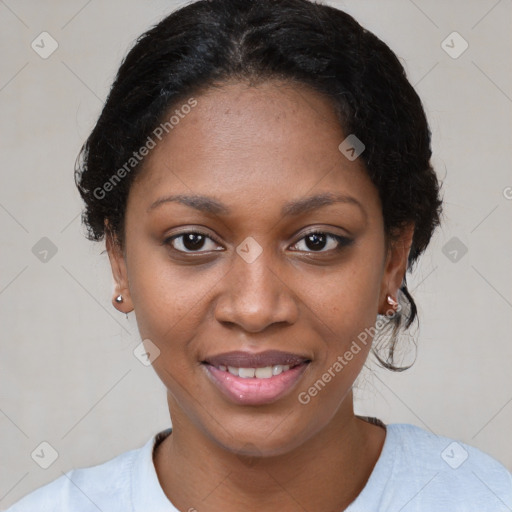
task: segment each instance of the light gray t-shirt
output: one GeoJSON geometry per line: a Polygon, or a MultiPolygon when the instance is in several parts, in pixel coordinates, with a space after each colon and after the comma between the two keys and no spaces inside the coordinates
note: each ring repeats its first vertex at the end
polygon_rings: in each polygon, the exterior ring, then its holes
{"type": "MultiPolygon", "coordinates": [[[[512,512],[512,474],[495,459],[475,448],[445,437],[435,435],[419,427],[407,424],[389,424],[382,451],[368,481],[360,494],[345,511],[350,512],[427,512],[512,512]]],[[[32,492],[13,505],[7,512],[140,512],[178,512],[167,497],[159,484],[152,457],[155,444],[161,441],[170,433],[171,429],[167,429],[149,439],[143,447],[123,453],[107,462],[93,467],[71,470],[52,482],[32,492]]],[[[204,505],[191,503],[188,510],[204,511],[204,505]]]]}

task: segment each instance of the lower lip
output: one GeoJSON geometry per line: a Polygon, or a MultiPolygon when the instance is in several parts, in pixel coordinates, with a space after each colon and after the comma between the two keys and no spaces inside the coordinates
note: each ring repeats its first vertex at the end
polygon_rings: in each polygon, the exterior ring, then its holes
{"type": "Polygon", "coordinates": [[[207,374],[216,386],[232,401],[241,405],[260,405],[272,403],[289,393],[296,384],[303,374],[309,363],[303,363],[280,374],[267,379],[249,378],[244,378],[233,375],[229,372],[220,370],[213,366],[208,364],[203,364],[207,372],[207,374]]]}

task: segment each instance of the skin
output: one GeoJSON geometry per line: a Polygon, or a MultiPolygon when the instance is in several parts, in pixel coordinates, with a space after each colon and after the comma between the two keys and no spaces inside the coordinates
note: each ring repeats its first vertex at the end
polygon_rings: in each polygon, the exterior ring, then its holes
{"type": "Polygon", "coordinates": [[[108,236],[107,248],[117,289],[125,301],[112,304],[123,313],[134,310],[142,339],[150,339],[161,351],[152,366],[166,387],[173,431],[156,452],[154,463],[163,491],[179,510],[218,511],[342,511],[362,490],[380,454],[386,431],[354,416],[352,386],[371,348],[370,342],[305,406],[298,401],[298,394],[312,386],[365,329],[375,325],[376,315],[390,310],[386,295],[395,297],[404,277],[414,226],[404,227],[399,240],[387,247],[379,195],[359,158],[350,162],[337,148],[346,137],[327,99],[305,87],[270,81],[254,86],[233,82],[200,93],[197,106],[150,152],[128,195],[123,248],[108,236]],[[240,349],[258,352],[273,349],[305,355],[312,361],[292,392],[273,403],[256,406],[233,404],[209,381],[200,362],[207,356],[240,349]],[[348,195],[360,203],[340,202],[288,217],[279,215],[284,203],[325,192],[348,195]],[[154,200],[173,194],[200,194],[216,198],[232,211],[228,214],[206,213],[176,202],[166,202],[148,211],[154,200]],[[338,242],[330,237],[316,252],[304,237],[310,229],[351,238],[353,243],[337,251],[338,242]],[[164,244],[169,235],[199,231],[211,237],[191,255],[181,238],[164,244]],[[249,264],[235,250],[249,236],[262,247],[262,254],[249,264]]]}

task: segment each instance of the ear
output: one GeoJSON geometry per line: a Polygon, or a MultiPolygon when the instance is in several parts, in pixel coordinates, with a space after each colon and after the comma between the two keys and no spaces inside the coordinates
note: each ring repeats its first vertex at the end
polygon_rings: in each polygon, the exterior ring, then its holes
{"type": "Polygon", "coordinates": [[[384,312],[389,310],[390,306],[386,300],[387,294],[391,295],[393,299],[397,300],[398,291],[402,284],[407,268],[409,254],[414,234],[414,223],[411,222],[400,230],[397,239],[390,241],[385,264],[384,272],[381,283],[381,288],[379,302],[379,314],[385,314],[384,312]]]}
{"type": "Polygon", "coordinates": [[[127,313],[133,311],[133,305],[129,289],[126,264],[124,255],[121,247],[118,241],[107,226],[106,233],[106,246],[114,280],[115,282],[115,292],[112,298],[112,303],[115,308],[124,313],[127,313]],[[118,302],[115,300],[120,294],[123,298],[122,302],[118,302]]]}

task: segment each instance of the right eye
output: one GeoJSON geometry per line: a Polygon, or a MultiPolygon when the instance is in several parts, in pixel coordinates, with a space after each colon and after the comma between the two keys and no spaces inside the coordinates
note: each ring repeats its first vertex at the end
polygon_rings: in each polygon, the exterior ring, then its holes
{"type": "Polygon", "coordinates": [[[201,232],[191,231],[170,236],[164,240],[164,244],[171,246],[172,249],[178,252],[187,253],[208,252],[212,250],[220,250],[212,248],[202,251],[200,251],[208,241],[215,245],[218,244],[210,236],[201,232]]]}

